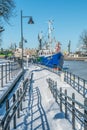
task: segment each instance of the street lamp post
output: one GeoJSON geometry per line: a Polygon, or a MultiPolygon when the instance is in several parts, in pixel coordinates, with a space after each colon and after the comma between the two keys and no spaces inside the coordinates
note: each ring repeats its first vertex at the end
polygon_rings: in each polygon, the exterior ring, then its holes
{"type": "Polygon", "coordinates": [[[23,44],[23,18],[30,18],[28,22],[28,24],[34,24],[34,22],[32,18],[32,16],[23,16],[22,9],[21,11],[21,39],[22,51],[22,61],[21,66],[22,64],[22,68],[24,71],[23,64],[23,47],[24,49],[23,44]]]}

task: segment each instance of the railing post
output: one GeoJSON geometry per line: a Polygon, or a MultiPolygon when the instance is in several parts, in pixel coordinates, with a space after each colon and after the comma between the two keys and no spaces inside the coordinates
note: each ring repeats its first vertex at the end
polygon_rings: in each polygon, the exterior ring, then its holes
{"type": "Polygon", "coordinates": [[[54,98],[54,81],[52,79],[52,92],[54,98]]]}
{"type": "Polygon", "coordinates": [[[72,81],[71,76],[71,72],[70,75],[70,86],[71,84],[71,79],[72,81]]]}
{"type": "Polygon", "coordinates": [[[7,64],[5,64],[5,75],[6,79],[5,77],[5,83],[7,83],[7,64]]]}
{"type": "Polygon", "coordinates": [[[10,76],[12,79],[12,62],[10,62],[10,76]]]}
{"type": "MultiPolygon", "coordinates": [[[[17,117],[19,118],[20,116],[20,109],[18,105],[17,117]]],[[[19,102],[19,90],[17,90],[17,99],[19,102]]]]}
{"type": "Polygon", "coordinates": [[[73,130],[75,129],[75,95],[76,94],[72,93],[72,126],[73,130]]]}
{"type": "Polygon", "coordinates": [[[73,87],[75,87],[75,75],[73,73],[73,87]]]}
{"type": "MultiPolygon", "coordinates": [[[[22,112],[22,100],[21,98],[20,105],[20,109],[22,112]]],[[[20,98],[22,94],[22,88],[20,88],[20,98]]]]}
{"type": "Polygon", "coordinates": [[[12,67],[12,78],[15,74],[13,73],[15,73],[14,70],[14,63],[16,62],[13,62],[12,67]]]}
{"type": "Polygon", "coordinates": [[[8,62],[8,66],[9,76],[9,82],[10,80],[10,62],[8,62]]]}
{"type": "Polygon", "coordinates": [[[3,65],[1,65],[1,87],[3,87],[3,65]]]}
{"type": "MultiPolygon", "coordinates": [[[[23,86],[23,93],[25,90],[24,80],[22,84],[23,86]]],[[[25,101],[25,96],[24,94],[23,101],[25,101]]]]}
{"type": "Polygon", "coordinates": [[[11,62],[9,62],[10,70],[10,80],[11,78],[11,62]]]}
{"type": "Polygon", "coordinates": [[[83,80],[83,95],[85,98],[85,80],[83,80]]]}
{"type": "Polygon", "coordinates": [[[79,80],[80,78],[78,76],[78,93],[79,91],[79,80]]]}
{"type": "Polygon", "coordinates": [[[51,92],[51,79],[49,77],[49,86],[51,92]]]}
{"type": "Polygon", "coordinates": [[[55,82],[55,100],[57,103],[57,82],[55,82]]]}
{"type": "MultiPolygon", "coordinates": [[[[9,108],[9,99],[7,99],[6,102],[6,112],[9,108]]],[[[7,122],[9,122],[10,117],[8,116],[7,122]]],[[[8,129],[6,130],[10,130],[10,125],[8,125],[8,129]]]]}
{"type": "Polygon", "coordinates": [[[50,81],[50,82],[51,94],[52,92],[53,84],[51,79],[50,81]]]}
{"type": "Polygon", "coordinates": [[[62,113],[62,88],[60,88],[60,110],[62,113]]]}
{"type": "MultiPolygon", "coordinates": [[[[87,109],[85,107],[84,110],[84,130],[87,130],[87,109]]],[[[85,98],[84,102],[84,106],[87,107],[87,98],[85,98]]]]}
{"type": "Polygon", "coordinates": [[[67,118],[67,90],[65,88],[65,118],[67,118]]]}
{"type": "MultiPolygon", "coordinates": [[[[16,113],[13,118],[13,128],[16,129],[16,113]]],[[[15,94],[13,94],[13,103],[16,101],[15,94]]],[[[15,107],[14,105],[13,111],[15,112],[15,107]]]]}
{"type": "Polygon", "coordinates": [[[68,82],[68,70],[67,72],[67,84],[68,82]]]}

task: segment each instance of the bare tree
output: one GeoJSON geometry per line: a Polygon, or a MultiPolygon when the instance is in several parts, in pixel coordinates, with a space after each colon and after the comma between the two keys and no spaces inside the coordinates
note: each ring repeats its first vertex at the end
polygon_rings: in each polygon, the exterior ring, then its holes
{"type": "Polygon", "coordinates": [[[84,30],[80,36],[80,42],[82,49],[86,51],[87,53],[87,30],[84,30]]]}
{"type": "Polygon", "coordinates": [[[9,19],[13,14],[13,11],[15,7],[15,5],[14,0],[0,0],[0,21],[2,16],[3,18],[7,23],[9,19]]]}
{"type": "Polygon", "coordinates": [[[8,22],[10,18],[11,17],[12,17],[14,13],[13,12],[13,11],[15,7],[15,5],[14,0],[0,0],[0,47],[1,45],[1,41],[2,41],[1,37],[1,33],[4,31],[3,24],[3,20],[8,23],[10,22],[8,22]]]}

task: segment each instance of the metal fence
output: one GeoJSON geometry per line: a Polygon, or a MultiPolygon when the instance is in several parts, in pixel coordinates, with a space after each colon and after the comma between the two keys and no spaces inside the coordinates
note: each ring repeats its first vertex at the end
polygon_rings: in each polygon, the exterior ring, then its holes
{"type": "Polygon", "coordinates": [[[74,92],[73,94],[72,92],[72,97],[71,97],[67,95],[67,91],[66,89],[64,93],[62,90],[62,89],[61,87],[59,91],[57,88],[57,82],[55,82],[51,79],[49,79],[51,78],[47,79],[48,85],[49,83],[49,88],[54,97],[56,102],[57,102],[60,107],[60,111],[63,112],[64,112],[65,116],[65,118],[69,120],[72,124],[72,128],[73,130],[77,130],[78,128],[77,129],[77,124],[80,124],[81,126],[84,130],[87,130],[87,98],[84,99],[84,104],[79,103],[81,102],[76,101],[75,96],[74,92]]]}
{"type": "Polygon", "coordinates": [[[76,76],[76,75],[71,73],[67,71],[65,71],[64,74],[64,81],[71,85],[77,92],[78,90],[78,94],[79,92],[83,97],[87,97],[87,80],[85,80],[79,77],[80,76],[76,76]]]}
{"type": "Polygon", "coordinates": [[[0,123],[0,130],[8,130],[12,129],[12,126],[14,130],[15,128],[16,130],[17,124],[17,118],[20,118],[20,111],[22,111],[22,104],[24,100],[25,102],[25,96],[27,88],[31,89],[30,88],[33,74],[32,72],[30,80],[29,78],[27,78],[25,79],[18,89],[14,95],[13,93],[13,99],[12,97],[13,102],[11,106],[10,103],[9,99],[6,100],[6,113],[4,117],[2,119],[0,123]],[[13,119],[13,125],[11,123],[13,119]]]}
{"type": "Polygon", "coordinates": [[[11,79],[12,78],[19,72],[21,68],[18,62],[6,62],[8,63],[1,64],[0,67],[0,87],[2,87],[10,81],[11,79]]]}
{"type": "MultiPolygon", "coordinates": [[[[45,67],[45,68],[54,73],[55,73],[61,77],[65,79],[63,79],[61,80],[67,82],[67,84],[71,85],[77,92],[78,90],[78,93],[82,95],[84,98],[87,97],[87,80],[84,79],[70,72],[66,71],[61,71],[57,70],[47,67],[45,67]]],[[[42,67],[43,67],[43,66],[42,65],[42,67]]]]}

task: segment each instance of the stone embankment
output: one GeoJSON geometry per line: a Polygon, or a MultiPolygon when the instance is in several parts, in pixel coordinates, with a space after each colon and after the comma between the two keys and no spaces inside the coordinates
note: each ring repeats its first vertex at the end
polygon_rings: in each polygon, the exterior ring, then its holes
{"type": "Polygon", "coordinates": [[[64,60],[74,60],[83,61],[87,61],[87,56],[85,57],[78,57],[68,56],[64,56],[64,60]]]}

